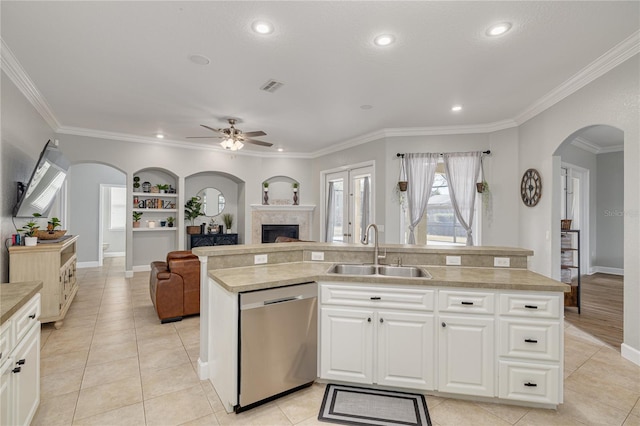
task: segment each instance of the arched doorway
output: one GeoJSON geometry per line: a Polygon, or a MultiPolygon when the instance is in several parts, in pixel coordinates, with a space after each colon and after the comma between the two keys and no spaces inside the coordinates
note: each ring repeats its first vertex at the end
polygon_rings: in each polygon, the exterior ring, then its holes
{"type": "MultiPolygon", "coordinates": [[[[579,129],[564,140],[554,152],[553,209],[553,223],[560,223],[561,219],[571,220],[571,227],[575,233],[558,233],[557,238],[560,242],[560,234],[567,240],[553,246],[559,247],[554,255],[556,262],[554,273],[561,281],[572,284],[574,300],[566,299],[567,306],[582,305],[581,316],[574,317],[574,321],[582,321],[586,324],[607,324],[612,328],[588,331],[619,348],[622,342],[624,253],[624,132],[618,128],[606,125],[594,125],[579,129]],[[581,281],[581,300],[577,300],[577,285],[581,281]],[[575,265],[580,265],[579,271],[582,281],[577,280],[578,270],[575,265]],[[580,234],[580,246],[576,247],[577,239],[576,234],[580,234]],[[573,248],[579,248],[579,264],[577,251],[571,252],[573,248]],[[584,311],[585,301],[589,309],[584,311]]],[[[566,320],[571,321],[572,308],[568,308],[566,320]]]]}

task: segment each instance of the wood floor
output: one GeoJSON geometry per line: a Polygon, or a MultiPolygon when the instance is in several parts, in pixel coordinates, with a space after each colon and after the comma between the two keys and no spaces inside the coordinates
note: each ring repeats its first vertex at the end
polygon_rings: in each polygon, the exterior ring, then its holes
{"type": "Polygon", "coordinates": [[[577,307],[565,307],[565,320],[576,327],[590,334],[619,351],[623,340],[623,276],[598,273],[590,276],[583,276],[581,280],[581,314],[578,314],[577,307]]]}

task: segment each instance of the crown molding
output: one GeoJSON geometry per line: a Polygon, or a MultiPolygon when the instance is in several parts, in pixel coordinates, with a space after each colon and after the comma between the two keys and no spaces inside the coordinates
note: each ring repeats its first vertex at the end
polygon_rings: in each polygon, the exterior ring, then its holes
{"type": "Polygon", "coordinates": [[[407,128],[386,128],[363,135],[328,147],[311,153],[312,158],[316,158],[380,139],[391,137],[427,136],[442,135],[465,134],[489,133],[510,128],[517,127],[517,123],[512,120],[505,120],[497,122],[477,125],[445,126],[421,127],[407,128]]]}
{"type": "Polygon", "coordinates": [[[622,144],[604,147],[601,147],[588,140],[583,137],[577,137],[571,141],[571,145],[575,146],[579,148],[597,155],[598,154],[617,152],[624,150],[624,145],[622,144]]]}
{"type": "Polygon", "coordinates": [[[618,44],[584,68],[568,80],[545,95],[514,118],[515,122],[520,125],[574,93],[580,89],[613,69],[628,59],[640,53],[640,29],[618,44]]]}
{"type": "Polygon", "coordinates": [[[61,126],[44,97],[37,88],[4,40],[0,38],[1,43],[0,54],[0,67],[19,90],[38,112],[52,129],[55,131],[61,126]]]}
{"type": "Polygon", "coordinates": [[[266,152],[259,152],[243,149],[236,151],[225,150],[217,144],[205,145],[192,142],[167,139],[160,139],[152,137],[145,137],[128,134],[73,127],[63,126],[57,129],[56,133],[102,139],[112,140],[156,146],[163,146],[183,149],[202,150],[207,150],[216,152],[241,156],[258,157],[289,158],[310,158],[310,154],[287,154],[278,152],[274,153],[266,152]]]}

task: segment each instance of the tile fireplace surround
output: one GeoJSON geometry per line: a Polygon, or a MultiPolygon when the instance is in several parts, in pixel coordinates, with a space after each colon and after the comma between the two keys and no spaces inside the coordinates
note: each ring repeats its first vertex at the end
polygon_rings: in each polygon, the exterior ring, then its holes
{"type": "Polygon", "coordinates": [[[302,240],[311,240],[311,229],[315,205],[259,205],[255,204],[251,206],[252,213],[251,218],[252,222],[251,243],[256,244],[261,243],[262,233],[262,224],[299,224],[299,238],[302,240]]]}

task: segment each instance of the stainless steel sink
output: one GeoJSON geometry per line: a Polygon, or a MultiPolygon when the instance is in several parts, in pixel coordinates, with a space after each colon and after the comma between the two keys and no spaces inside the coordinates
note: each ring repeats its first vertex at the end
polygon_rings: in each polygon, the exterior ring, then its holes
{"type": "Polygon", "coordinates": [[[336,264],[328,272],[331,273],[349,275],[376,275],[376,268],[374,265],[352,264],[336,264]]]}
{"type": "Polygon", "coordinates": [[[329,269],[328,273],[346,275],[384,276],[408,278],[425,278],[429,279],[433,277],[423,268],[415,266],[402,266],[380,265],[358,264],[335,264],[329,269]]]}
{"type": "Polygon", "coordinates": [[[397,277],[418,278],[431,278],[431,274],[423,268],[415,266],[401,266],[379,265],[378,268],[378,274],[380,275],[397,277]]]}

